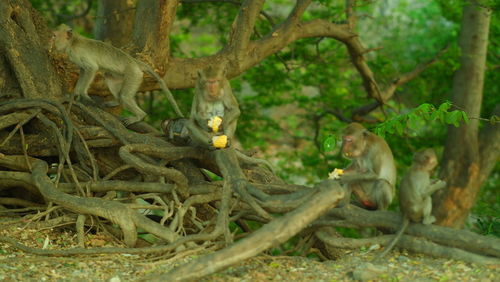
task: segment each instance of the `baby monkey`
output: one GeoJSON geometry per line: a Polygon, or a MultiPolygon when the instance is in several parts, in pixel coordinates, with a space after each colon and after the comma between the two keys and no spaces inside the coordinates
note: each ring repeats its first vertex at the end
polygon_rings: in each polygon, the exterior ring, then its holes
{"type": "Polygon", "coordinates": [[[141,121],[147,115],[137,104],[135,100],[135,96],[143,80],[143,72],[145,71],[151,74],[158,82],[161,88],[166,94],[168,99],[178,116],[184,117],[177,104],[162,78],[147,64],[132,57],[123,51],[104,42],[83,37],[73,32],[71,28],[65,25],[60,25],[53,33],[51,45],[55,47],[57,51],[68,54],[69,60],[80,67],[80,75],[75,87],[74,94],[87,100],[91,100],[87,92],[98,70],[105,71],[105,80],[108,87],[113,95],[118,101],[118,103],[107,103],[107,106],[115,106],[120,103],[135,116],[124,120],[125,126],[141,121]]]}
{"type": "Polygon", "coordinates": [[[409,221],[416,222],[421,222],[426,225],[432,224],[436,219],[432,214],[432,202],[431,195],[436,191],[445,187],[447,183],[438,179],[430,180],[431,173],[438,163],[436,154],[434,150],[429,148],[418,152],[414,155],[412,166],[402,180],[400,190],[400,208],[403,214],[403,223],[395,237],[391,243],[387,247],[378,257],[381,258],[389,252],[401,237],[408,225],[409,221]]]}

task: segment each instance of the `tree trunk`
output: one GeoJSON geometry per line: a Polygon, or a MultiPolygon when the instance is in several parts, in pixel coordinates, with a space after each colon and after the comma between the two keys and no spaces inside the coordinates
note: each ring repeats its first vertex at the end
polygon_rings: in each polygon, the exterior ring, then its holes
{"type": "Polygon", "coordinates": [[[27,1],[0,0],[0,53],[2,66],[0,66],[0,73],[7,75],[0,78],[0,82],[1,98],[5,97],[44,98],[52,100],[56,100],[62,97],[62,92],[60,82],[55,68],[48,56],[48,45],[49,31],[37,11],[30,9],[19,9],[20,2],[25,7],[32,7],[27,1]]]}
{"type": "Polygon", "coordinates": [[[96,39],[110,42],[114,47],[123,47],[130,43],[134,22],[135,13],[136,9],[135,8],[137,0],[129,1],[131,0],[117,0],[113,1],[103,0],[98,0],[98,8],[95,29],[95,35],[96,39]]]}
{"type": "Polygon", "coordinates": [[[170,54],[169,34],[170,34],[172,25],[174,21],[179,1],[177,0],[162,1],[154,0],[144,0],[138,2],[137,7],[136,19],[133,32],[133,38],[135,47],[140,51],[149,55],[151,62],[161,62],[161,64],[153,66],[154,67],[163,69],[160,72],[164,75],[164,66],[168,63],[170,54]]]}
{"type": "MultiPolygon", "coordinates": [[[[484,180],[481,176],[482,169],[479,151],[478,130],[479,123],[478,119],[473,119],[467,124],[463,124],[459,127],[449,126],[443,159],[443,163],[441,175],[448,184],[448,189],[436,193],[435,200],[437,200],[434,211],[440,225],[462,228],[471,209],[475,202],[476,196],[484,180]]],[[[452,91],[452,102],[467,113],[469,117],[479,117],[481,112],[485,67],[487,50],[489,26],[491,13],[489,9],[480,6],[474,1],[469,1],[464,7],[459,45],[462,51],[461,64],[454,77],[452,91]]],[[[499,142],[491,139],[492,143],[499,142]]]]}

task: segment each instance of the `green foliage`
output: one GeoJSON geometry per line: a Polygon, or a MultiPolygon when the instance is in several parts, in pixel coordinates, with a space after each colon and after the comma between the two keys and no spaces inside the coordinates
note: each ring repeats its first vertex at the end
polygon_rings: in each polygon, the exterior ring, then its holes
{"type": "MultiPolygon", "coordinates": [[[[454,110],[450,111],[452,104],[449,102],[444,102],[437,108],[433,105],[428,103],[424,103],[405,114],[397,115],[377,125],[374,130],[377,135],[384,137],[388,134],[401,136],[405,135],[416,136],[422,127],[429,122],[439,121],[443,124],[452,124],[457,127],[463,122],[468,123],[469,119],[466,113],[460,110],[454,110]]],[[[331,151],[335,148],[336,140],[341,137],[336,138],[332,135],[330,135],[322,141],[324,151],[331,151]]]]}
{"type": "Polygon", "coordinates": [[[408,130],[412,136],[421,128],[424,123],[438,121],[444,124],[452,124],[456,127],[460,126],[460,122],[468,123],[469,119],[466,113],[460,110],[449,110],[452,106],[451,102],[448,101],[443,103],[437,108],[431,104],[425,103],[409,111],[408,113],[395,116],[378,125],[375,129],[375,133],[383,137],[388,133],[391,134],[404,135],[408,130]]]}
{"type": "Polygon", "coordinates": [[[337,142],[337,138],[332,135],[329,135],[325,140],[324,138],[323,145],[323,149],[325,152],[332,151],[336,146],[337,142]]]}
{"type": "MultiPolygon", "coordinates": [[[[79,1],[57,0],[29,0],[33,7],[37,10],[43,13],[43,15],[47,22],[50,27],[54,27],[62,23],[71,23],[70,21],[74,19],[74,15],[82,14],[87,8],[87,1],[79,1]]],[[[94,0],[91,8],[88,14],[91,17],[95,17],[97,2],[98,1],[94,0]]],[[[79,32],[83,30],[83,28],[76,26],[79,32]]],[[[86,34],[84,35],[88,36],[91,34],[86,34]]]]}
{"type": "Polygon", "coordinates": [[[479,233],[483,235],[492,235],[498,237],[500,237],[500,217],[485,217],[481,218],[478,218],[477,221],[476,225],[479,233]]]}
{"type": "Polygon", "coordinates": [[[500,193],[498,193],[498,189],[500,180],[500,162],[498,162],[491,175],[486,181],[481,190],[479,191],[476,203],[472,210],[473,216],[476,220],[468,224],[470,228],[478,233],[486,235],[492,235],[500,238],[500,193]]]}

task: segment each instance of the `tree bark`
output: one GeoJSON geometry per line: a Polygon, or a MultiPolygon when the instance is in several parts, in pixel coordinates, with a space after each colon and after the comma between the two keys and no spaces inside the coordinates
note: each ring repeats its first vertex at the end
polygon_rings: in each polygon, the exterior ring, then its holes
{"type": "MultiPolygon", "coordinates": [[[[478,132],[479,120],[473,119],[467,124],[463,124],[458,127],[449,126],[443,159],[443,163],[441,175],[448,184],[447,189],[436,193],[434,213],[438,219],[437,224],[458,228],[462,228],[475,201],[476,197],[485,178],[480,177],[482,169],[479,150],[478,132]]],[[[488,35],[491,11],[479,5],[474,1],[469,1],[464,7],[459,45],[462,51],[461,64],[454,77],[452,91],[452,102],[467,113],[469,117],[479,117],[481,112],[484,78],[488,40],[488,35]]],[[[489,140],[493,143],[500,142],[497,140],[489,140]]]]}
{"type": "Polygon", "coordinates": [[[95,30],[95,38],[99,40],[108,41],[115,47],[123,47],[131,42],[131,36],[134,24],[134,19],[136,12],[135,8],[137,0],[116,0],[112,1],[104,0],[98,0],[98,6],[95,30]]]}
{"type": "Polygon", "coordinates": [[[2,92],[1,96],[11,96],[15,97],[20,95],[26,98],[41,98],[58,99],[62,97],[62,93],[60,83],[57,79],[56,69],[49,59],[48,52],[48,37],[49,32],[45,24],[43,24],[38,12],[33,9],[28,1],[22,1],[6,0],[0,2],[0,55],[2,58],[0,62],[6,63],[9,67],[0,67],[1,72],[8,74],[5,78],[0,78],[0,90],[12,90],[12,92],[2,92]],[[14,85],[9,82],[2,83],[2,79],[9,79],[13,79],[14,85]],[[21,5],[27,8],[20,8],[21,5]]]}
{"type": "Polygon", "coordinates": [[[160,64],[153,66],[161,69],[160,73],[164,73],[165,66],[168,62],[170,55],[169,35],[174,21],[179,1],[177,0],[160,0],[144,0],[138,2],[137,7],[136,19],[133,32],[134,45],[139,50],[151,56],[151,62],[161,62],[160,64]]]}

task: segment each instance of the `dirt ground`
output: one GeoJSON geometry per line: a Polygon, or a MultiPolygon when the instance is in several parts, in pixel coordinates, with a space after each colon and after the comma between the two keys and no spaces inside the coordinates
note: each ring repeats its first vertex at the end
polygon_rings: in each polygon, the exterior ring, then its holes
{"type": "MultiPolygon", "coordinates": [[[[134,281],[148,275],[167,271],[187,261],[197,258],[203,254],[190,254],[184,257],[167,259],[150,255],[133,255],[123,254],[88,256],[58,257],[46,257],[33,255],[22,252],[5,243],[0,243],[0,281],[134,281]]],[[[263,254],[235,265],[221,272],[205,277],[203,281],[353,281],[353,270],[362,268],[379,251],[348,251],[338,260],[321,262],[314,259],[292,256],[271,256],[263,254]]],[[[486,266],[445,259],[440,259],[403,252],[394,251],[387,258],[385,265],[374,265],[375,281],[500,281],[500,266],[486,266]]],[[[3,219],[0,223],[0,235],[14,238],[21,243],[31,247],[41,248],[45,245],[47,249],[64,249],[76,247],[76,237],[75,233],[56,230],[35,230],[15,224],[7,224],[3,219]]],[[[86,234],[86,243],[88,247],[104,247],[119,246],[112,238],[101,234],[86,234]]]]}

